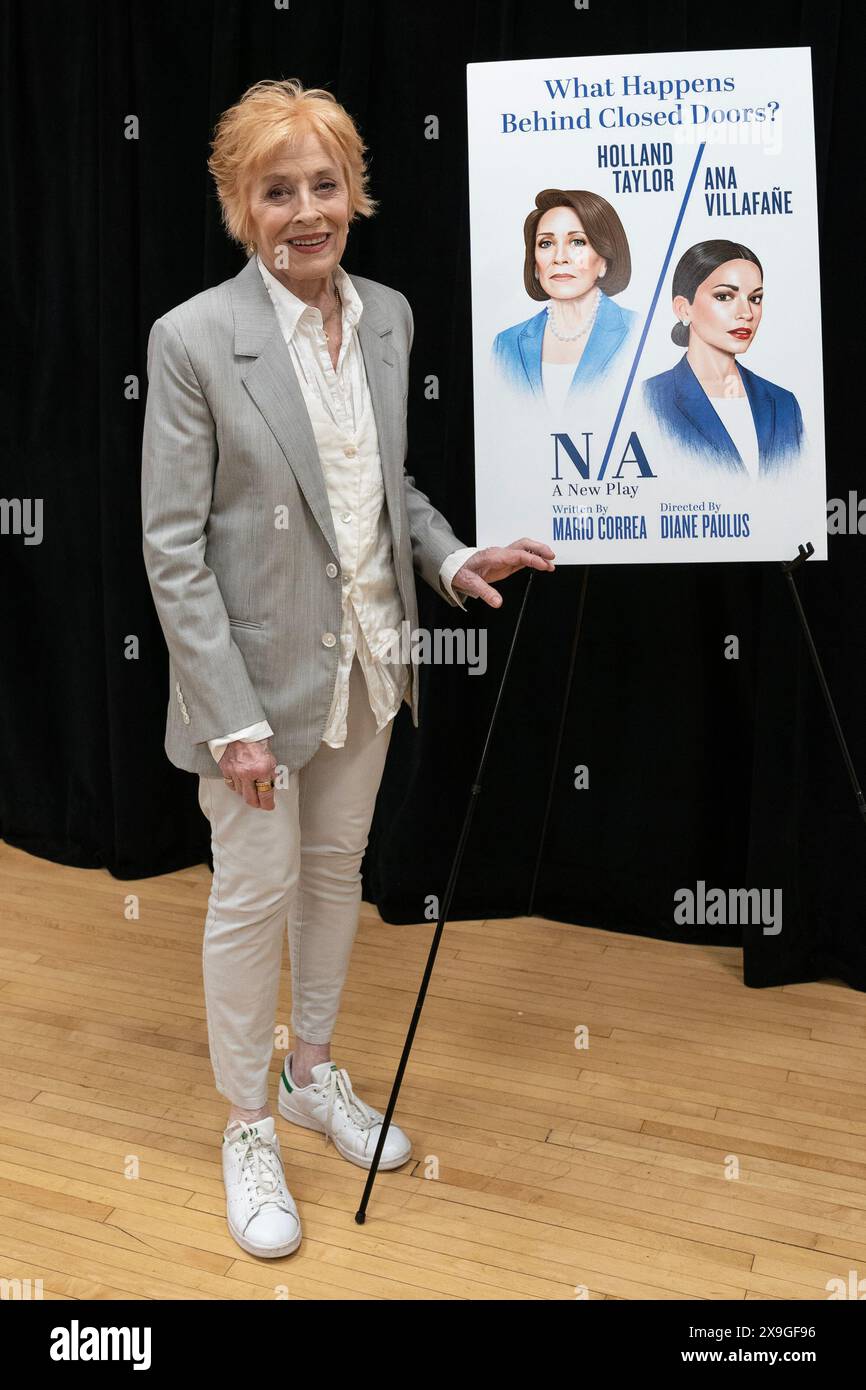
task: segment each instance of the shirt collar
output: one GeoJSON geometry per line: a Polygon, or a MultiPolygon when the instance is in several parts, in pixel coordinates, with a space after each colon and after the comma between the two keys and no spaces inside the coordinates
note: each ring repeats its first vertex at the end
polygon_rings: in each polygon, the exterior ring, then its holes
{"type": "MultiPolygon", "coordinates": [[[[321,310],[307,304],[292,293],[277,279],[264,263],[261,256],[257,254],[256,259],[264,284],[270,295],[285,339],[289,341],[301,320],[321,326],[322,320],[321,310]]],[[[349,330],[357,325],[363,309],[363,303],[348,274],[341,266],[337,265],[334,271],[334,279],[343,307],[343,331],[345,337],[349,330]]]]}

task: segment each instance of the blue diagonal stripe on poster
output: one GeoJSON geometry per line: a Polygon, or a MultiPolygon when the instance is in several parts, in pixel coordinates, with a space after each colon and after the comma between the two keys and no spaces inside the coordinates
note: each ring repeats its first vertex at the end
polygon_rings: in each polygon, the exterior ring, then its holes
{"type": "Polygon", "coordinates": [[[664,259],[647,316],[624,389],[622,397],[605,451],[598,476],[599,481],[604,478],[609,459],[629,396],[637,369],[676,242],[706,142],[700,142],[664,259]]]}

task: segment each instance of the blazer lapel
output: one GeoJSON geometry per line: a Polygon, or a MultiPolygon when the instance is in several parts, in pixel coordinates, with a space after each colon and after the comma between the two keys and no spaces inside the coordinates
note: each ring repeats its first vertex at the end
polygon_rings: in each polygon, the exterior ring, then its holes
{"type": "Polygon", "coordinates": [[[694,430],[705,439],[712,455],[729,471],[745,473],[746,469],[732,440],[694,374],[685,353],[673,369],[674,395],[675,405],[686,418],[694,430]]]}
{"type": "MultiPolygon", "coordinates": [[[[231,293],[235,326],[235,354],[255,359],[243,376],[245,387],[275,436],[314,516],[336,557],[340,558],[326,484],[308,411],[274,309],[253,255],[232,282],[231,293]]],[[[395,542],[399,543],[401,465],[398,478],[394,469],[398,412],[402,410],[390,337],[391,329],[378,309],[366,299],[357,330],[365,363],[379,439],[385,489],[395,542]]]]}
{"type": "Polygon", "coordinates": [[[737,361],[737,367],[749,400],[759,444],[759,473],[763,475],[773,471],[773,460],[775,435],[775,407],[773,399],[762,378],[756,377],[752,371],[743,367],[737,361]]]}
{"type": "Polygon", "coordinates": [[[364,306],[357,328],[358,335],[368,381],[378,438],[384,488],[390,520],[395,554],[400,543],[404,487],[403,455],[400,448],[405,407],[400,391],[398,365],[392,338],[392,326],[381,306],[350,276],[364,306]]]}
{"type": "Polygon", "coordinates": [[[618,306],[602,293],[597,315],[584,350],[577,364],[569,389],[569,394],[576,393],[605,373],[611,361],[619,350],[626,335],[624,320],[618,306]]]}
{"type": "Polygon", "coordinates": [[[528,321],[518,335],[518,348],[521,361],[533,394],[543,398],[543,379],[541,363],[542,351],[542,341],[547,319],[546,310],[542,310],[528,321]]]}

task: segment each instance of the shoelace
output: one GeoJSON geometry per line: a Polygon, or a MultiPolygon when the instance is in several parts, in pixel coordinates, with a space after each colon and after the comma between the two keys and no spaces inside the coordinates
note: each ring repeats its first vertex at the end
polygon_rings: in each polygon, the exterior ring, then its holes
{"type": "Polygon", "coordinates": [[[348,1074],[344,1068],[330,1072],[328,1081],[320,1088],[320,1092],[327,1095],[328,1103],[325,1134],[326,1146],[330,1138],[330,1132],[334,1107],[337,1102],[341,1101],[352,1122],[363,1130],[369,1130],[382,1121],[354,1094],[348,1074]]]}
{"type": "Polygon", "coordinates": [[[248,1129],[240,1137],[246,1146],[241,1160],[241,1171],[245,1173],[248,1163],[251,1168],[255,1191],[255,1208],[259,1210],[269,1202],[285,1210],[289,1210],[280,1194],[282,1179],[280,1160],[274,1143],[269,1142],[253,1128],[248,1129]]]}

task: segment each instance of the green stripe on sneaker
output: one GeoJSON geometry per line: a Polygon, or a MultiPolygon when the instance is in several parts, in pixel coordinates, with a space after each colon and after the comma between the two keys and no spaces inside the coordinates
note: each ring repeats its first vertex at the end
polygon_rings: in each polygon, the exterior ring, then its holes
{"type": "Polygon", "coordinates": [[[293,1089],[289,1083],[286,1076],[285,1067],[281,1073],[281,1079],[286,1088],[289,1093],[291,1093],[293,1089]]]}

